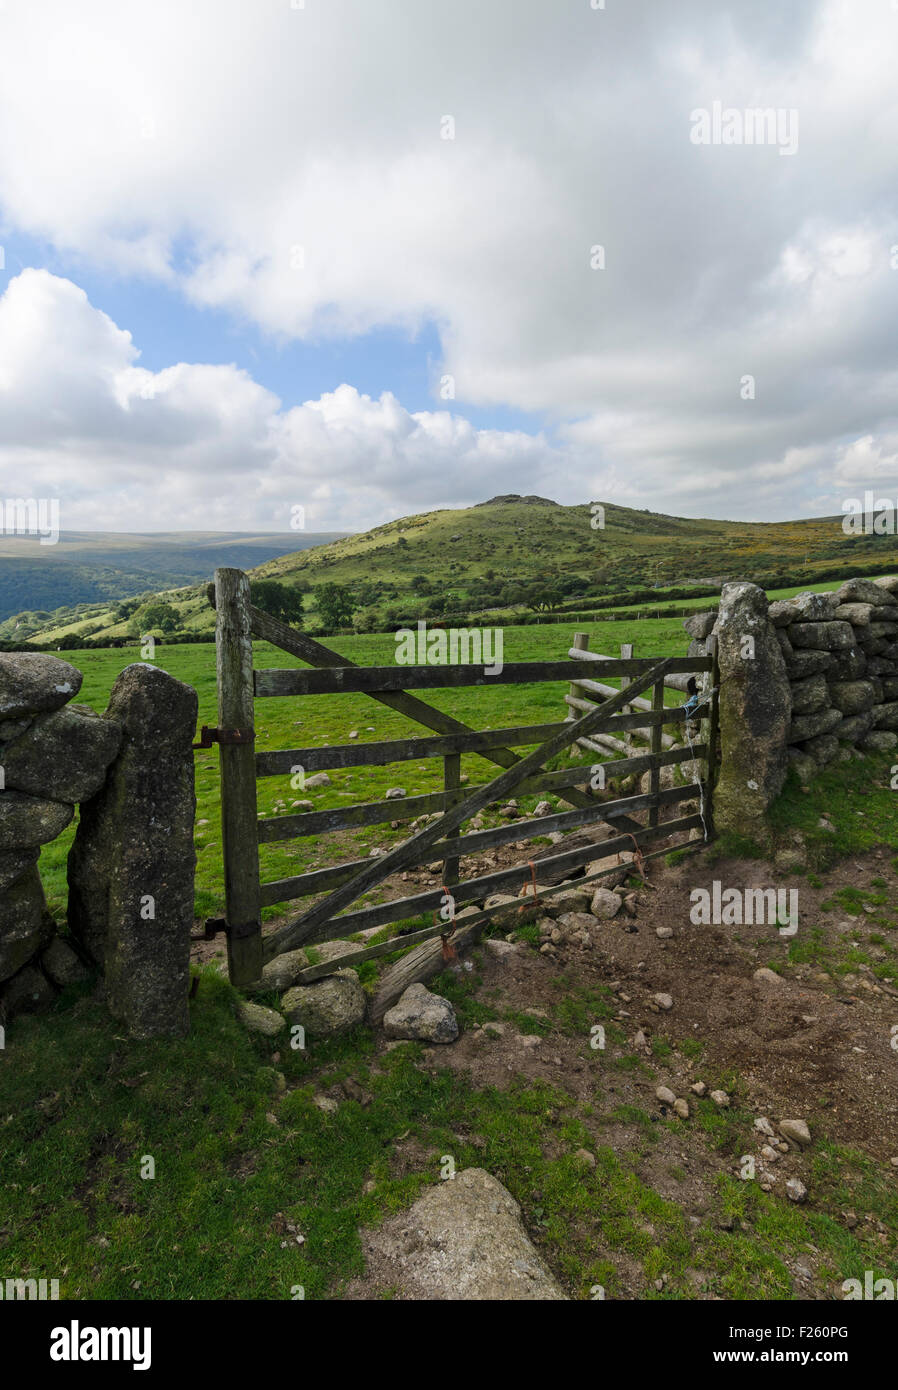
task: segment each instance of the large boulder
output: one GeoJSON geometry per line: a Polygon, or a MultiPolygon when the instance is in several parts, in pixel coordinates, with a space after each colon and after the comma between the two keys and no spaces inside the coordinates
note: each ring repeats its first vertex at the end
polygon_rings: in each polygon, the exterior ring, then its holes
{"type": "Polygon", "coordinates": [[[771,623],[778,629],[786,627],[798,619],[798,610],[790,600],[776,600],[769,604],[768,616],[771,623]]]}
{"type": "Polygon", "coordinates": [[[31,865],[37,862],[40,851],[38,845],[30,848],[0,851],[0,892],[4,891],[20,878],[31,865]]]}
{"type": "Polygon", "coordinates": [[[38,1012],[52,1004],[56,996],[53,987],[41,970],[34,964],[28,964],[14,976],[0,985],[0,1021],[7,1021],[21,1014],[38,1012]]]}
{"type": "MultiPolygon", "coordinates": [[[[841,650],[830,654],[831,659],[827,671],[827,679],[833,681],[852,681],[860,679],[866,674],[868,658],[859,645],[849,650],[841,650]]],[[[863,632],[863,628],[858,631],[863,632]]]]}
{"type": "Polygon", "coordinates": [[[838,590],[837,597],[840,604],[860,602],[878,606],[883,606],[894,604],[895,600],[893,594],[886,589],[884,585],[868,580],[860,578],[853,578],[844,582],[838,590]]]}
{"type": "Polygon", "coordinates": [[[824,767],[834,760],[839,752],[839,742],[834,733],[824,733],[808,740],[804,745],[803,752],[812,759],[817,766],[824,767]]]}
{"type": "Polygon", "coordinates": [[[37,865],[32,865],[0,897],[0,981],[8,979],[22,968],[55,934],[55,924],[49,913],[37,865]]]}
{"type": "Polygon", "coordinates": [[[850,651],[855,645],[856,639],[851,624],[843,621],[810,621],[793,623],[789,630],[790,640],[794,648],[820,650],[829,652],[850,651]]]}
{"type": "Polygon", "coordinates": [[[24,850],[35,847],[55,839],[70,822],[74,814],[73,805],[41,797],[35,797],[9,789],[0,795],[0,851],[24,850]]]}
{"type": "Polygon", "coordinates": [[[829,733],[839,725],[843,717],[841,711],[830,707],[812,714],[795,716],[790,723],[788,739],[790,743],[803,742],[819,735],[829,733]]]}
{"type": "Polygon", "coordinates": [[[845,715],[854,715],[872,708],[875,694],[873,686],[869,681],[849,681],[845,682],[832,682],[829,687],[830,703],[845,715]]]}
{"type": "Polygon", "coordinates": [[[791,602],[796,611],[798,622],[826,621],[833,617],[839,601],[837,595],[831,592],[818,593],[810,591],[805,591],[793,598],[791,602]]]}
{"type": "Polygon", "coordinates": [[[281,999],[281,1007],[291,1024],[302,1026],[309,1038],[320,1040],[344,1034],[364,1021],[366,1013],[366,997],[355,971],[342,967],[336,973],[306,985],[298,985],[288,990],[281,999]]]}
{"type": "Polygon", "coordinates": [[[72,699],[80,689],[83,675],[73,666],[48,654],[23,652],[0,653],[0,721],[18,720],[25,716],[58,709],[72,699]]]}
{"type": "Polygon", "coordinates": [[[361,1233],[370,1277],[403,1300],[490,1301],[561,1301],[567,1298],[525,1231],[519,1205],[504,1186],[482,1168],[466,1169],[427,1191],[406,1211],[391,1216],[375,1230],[361,1233]]]}
{"type": "Polygon", "coordinates": [[[802,680],[792,682],[791,689],[792,711],[793,716],[814,713],[826,707],[830,702],[827,684],[823,673],[818,673],[802,680]]]}
{"type": "Polygon", "coordinates": [[[191,748],[197,713],[197,692],[153,665],[136,663],[125,668],[114,683],[105,717],[122,728],[122,746],[101,790],[82,806],[80,822],[69,857],[69,925],[73,936],[105,970],[108,1007],[125,1024],[133,1037],[180,1036],[189,1030],[188,1000],[190,939],[194,910],[194,763],[191,748]]]}
{"type": "Polygon", "coordinates": [[[766,841],[769,837],[766,821],[766,810],[782,789],[788,767],[787,750],[791,710],[791,693],[783,654],[767,616],[768,602],[763,590],[754,584],[744,582],[723,585],[717,628],[720,675],[719,705],[722,766],[713,801],[716,826],[766,841]],[[747,638],[753,639],[753,656],[747,656],[747,638]]]}
{"type": "Polygon", "coordinates": [[[894,730],[898,729],[898,702],[891,701],[880,705],[874,710],[873,719],[874,727],[878,729],[894,730]]]}
{"type": "Polygon", "coordinates": [[[871,615],[875,610],[874,605],[866,603],[845,603],[838,606],[833,616],[838,620],[848,621],[855,627],[869,627],[871,619],[871,615]]]}
{"type": "Polygon", "coordinates": [[[708,637],[713,630],[717,615],[714,609],[693,614],[683,620],[683,626],[688,635],[694,640],[703,641],[708,637]]]}
{"type": "Polygon", "coordinates": [[[822,651],[802,649],[798,650],[793,650],[791,656],[787,654],[786,664],[787,674],[791,680],[800,680],[815,674],[828,671],[833,663],[833,657],[831,653],[822,651]]]}
{"type": "Polygon", "coordinates": [[[41,954],[41,968],[51,982],[60,988],[73,984],[82,982],[90,978],[91,972],[66,939],[55,936],[41,954]]]}
{"type": "Polygon", "coordinates": [[[121,739],[121,729],[114,720],[102,718],[86,706],[74,705],[36,717],[24,733],[2,748],[2,757],[7,787],[36,796],[50,796],[57,802],[81,802],[93,796],[103,784],[108,766],[117,754],[121,739]]]}

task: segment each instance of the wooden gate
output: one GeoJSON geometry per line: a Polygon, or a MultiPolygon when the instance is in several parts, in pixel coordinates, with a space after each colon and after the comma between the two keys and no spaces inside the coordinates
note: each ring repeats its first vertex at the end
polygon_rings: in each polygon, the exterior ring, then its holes
{"type": "MultiPolygon", "coordinates": [[[[223,849],[229,972],[233,984],[248,985],[259,979],[264,963],[286,950],[354,934],[444,908],[448,889],[454,905],[480,903],[492,893],[518,892],[531,875],[524,864],[465,881],[458,880],[459,858],[505,844],[604,821],[623,833],[600,844],[560,852],[542,861],[545,870],[570,872],[598,857],[639,849],[652,840],[701,827],[711,835],[710,797],[716,746],[716,691],[699,717],[709,717],[709,739],[684,748],[661,748],[661,726],[686,724],[685,707],[663,707],[664,683],[673,675],[713,673],[714,657],[631,659],[591,658],[590,677],[620,678],[624,687],[571,720],[479,732],[406,692],[410,690],[546,681],[583,683],[583,667],[575,661],[509,663],[492,675],[482,665],[360,666],[251,605],[248,576],[235,569],[218,569],[215,580],[219,728],[203,731],[204,745],[219,742],[223,849]],[[433,731],[426,737],[256,753],[253,704],[257,698],[362,692],[433,731]],[[432,757],[444,759],[444,787],[441,792],[267,819],[258,818],[256,778],[349,767],[374,766],[432,757]],[[443,813],[380,858],[350,862],[271,882],[260,882],[259,844],[420,816],[424,813],[443,813]],[[583,765],[546,772],[544,764],[576,742],[638,728],[652,728],[651,751],[602,764],[601,783],[650,771],[650,791],[611,800],[590,789],[592,768],[583,765]],[[483,808],[514,793],[552,792],[573,809],[462,835],[461,825],[483,808]],[[442,860],[441,887],[346,913],[343,909],[387,878],[433,859],[442,860]],[[696,759],[705,760],[706,772],[701,788],[704,812],[660,822],[660,809],[696,796],[695,784],[658,789],[660,767],[696,759]],[[263,639],[309,664],[309,669],[253,670],[252,638],[263,639]],[[263,937],[261,908],[312,896],[319,897],[307,910],[263,937]],[[475,753],[502,769],[491,781],[465,788],[460,781],[461,755],[475,753]],[[647,712],[620,713],[644,691],[653,691],[653,705],[647,712]],[[521,757],[512,748],[535,743],[539,746],[521,757]],[[639,810],[648,813],[645,825],[632,817],[639,810]]],[[[446,923],[438,923],[347,954],[346,963],[391,952],[448,933],[446,923]]],[[[344,960],[340,957],[302,972],[301,981],[332,973],[344,960]]]]}

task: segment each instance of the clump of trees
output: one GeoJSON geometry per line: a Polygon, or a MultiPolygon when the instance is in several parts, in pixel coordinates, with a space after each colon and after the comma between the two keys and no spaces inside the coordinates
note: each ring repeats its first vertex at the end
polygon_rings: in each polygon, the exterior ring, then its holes
{"type": "Polygon", "coordinates": [[[274,580],[257,580],[250,583],[250,594],[252,603],[265,613],[274,618],[297,627],[303,627],[303,596],[299,589],[274,580]]]}

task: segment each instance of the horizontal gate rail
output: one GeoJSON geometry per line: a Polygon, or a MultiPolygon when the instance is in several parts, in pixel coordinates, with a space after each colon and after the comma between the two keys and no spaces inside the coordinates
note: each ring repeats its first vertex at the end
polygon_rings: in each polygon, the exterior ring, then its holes
{"type": "MultiPolygon", "coordinates": [[[[554,832],[575,829],[596,819],[595,809],[585,808],[524,820],[517,820],[505,825],[470,833],[450,842],[437,841],[432,847],[433,859],[441,859],[450,853],[471,856],[502,845],[554,832]]],[[[369,863],[371,859],[362,859],[330,867],[308,871],[292,878],[262,883],[262,905],[272,905],[328,890],[348,881],[369,863]]],[[[603,813],[610,821],[618,811],[626,813],[695,798],[695,784],[670,788],[656,793],[643,793],[603,803],[603,813]]],[[[596,859],[602,856],[597,845],[596,859]]]]}
{"type": "Polygon", "coordinates": [[[263,752],[256,755],[256,772],[259,777],[290,774],[297,763],[307,771],[377,765],[464,753],[475,753],[495,748],[542,742],[560,727],[562,720],[547,723],[459,734],[385,741],[353,742],[348,744],[263,752]]]}
{"type": "MultiPolygon", "coordinates": [[[[386,801],[359,804],[355,806],[262,819],[258,823],[259,843],[276,842],[355,827],[365,827],[390,821],[412,819],[423,814],[443,811],[448,803],[446,793],[442,791],[386,801]]],[[[567,787],[588,784],[591,768],[586,764],[525,779],[516,789],[519,795],[553,791],[561,796],[567,787]]],[[[605,783],[649,771],[655,761],[651,753],[602,763],[605,783]]],[[[708,752],[706,743],[695,743],[692,748],[685,747],[666,750],[658,755],[657,764],[663,766],[705,758],[708,752]]],[[[453,798],[459,799],[464,789],[453,798]]],[[[595,806],[590,813],[596,814],[595,806]]]]}
{"type": "MultiPolygon", "coordinates": [[[[329,974],[344,966],[358,965],[361,961],[392,953],[418,944],[443,933],[445,929],[443,925],[434,925],[360,949],[356,946],[350,947],[344,956],[332,957],[327,961],[308,967],[295,975],[296,984],[310,983],[329,974]]],[[[471,910],[459,922],[465,929],[487,924],[501,906],[476,911],[471,910]]],[[[613,866],[576,880],[577,887],[600,886],[602,879],[615,872],[619,866],[613,866]]],[[[570,889],[570,882],[564,882],[541,890],[541,898],[548,898],[570,889]]],[[[644,864],[670,852],[668,846],[640,855],[644,864]]],[[[678,853],[691,853],[701,848],[703,842],[691,841],[679,847],[678,853]]],[[[527,896],[521,896],[522,907],[527,905],[527,896]]]]}
{"type": "MultiPolygon", "coordinates": [[[[443,891],[441,886],[423,893],[354,911],[313,925],[298,943],[308,945],[322,940],[345,937],[438,909],[443,905],[443,891]]],[[[641,827],[635,832],[586,847],[562,853],[540,861],[540,868],[553,873],[578,868],[589,861],[634,849],[634,839],[639,846],[659,836],[668,836],[703,826],[701,816],[694,814],[652,827],[641,827]]],[[[518,865],[475,879],[467,880],[452,887],[452,893],[457,905],[473,902],[492,894],[521,887],[530,877],[529,867],[518,865]]],[[[288,927],[263,939],[263,957],[266,961],[296,945],[295,937],[287,937],[288,927]]],[[[393,940],[393,949],[400,949],[409,938],[403,937],[393,940]]],[[[446,932],[445,923],[431,931],[433,935],[446,932]]]]}
{"type": "MultiPolygon", "coordinates": [[[[683,659],[684,664],[675,666],[665,677],[663,683],[664,687],[684,694],[687,689],[688,674],[711,672],[713,656],[696,656],[683,659]]],[[[592,676],[601,675],[615,675],[613,671],[603,670],[605,663],[613,663],[614,659],[602,653],[595,653],[587,648],[573,647],[568,652],[569,657],[576,661],[592,663],[592,676]]],[[[587,681],[581,678],[577,683],[585,685],[587,681]]]]}
{"type": "MultiPolygon", "coordinates": [[[[257,698],[320,694],[386,692],[417,688],[437,689],[455,687],[579,680],[582,676],[582,670],[572,661],[507,663],[495,674],[487,674],[485,665],[449,665],[357,667],[338,667],[319,669],[269,668],[254,671],[254,692],[257,698]]],[[[610,660],[595,667],[595,675],[630,675],[642,681],[652,665],[651,659],[610,660]]],[[[669,671],[690,671],[710,669],[710,665],[702,665],[706,658],[667,658],[669,671]]]]}

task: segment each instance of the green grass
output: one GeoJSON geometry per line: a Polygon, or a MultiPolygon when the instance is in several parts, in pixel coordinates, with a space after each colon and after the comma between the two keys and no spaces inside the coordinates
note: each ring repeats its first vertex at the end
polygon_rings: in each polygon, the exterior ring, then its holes
{"type": "MultiPolygon", "coordinates": [[[[477,1088],[456,1069],[418,1068],[419,1044],[407,1044],[377,1058],[365,1030],[303,1053],[250,1036],[233,1016],[234,991],[214,968],[205,968],[192,1007],[192,1033],[184,1040],[137,1044],[120,1036],[100,1002],[72,989],[48,1015],[20,1019],[4,1053],[0,1118],[0,1233],[5,1269],[18,1277],[59,1278],[64,1299],[338,1299],[348,1280],[364,1272],[359,1231],[408,1206],[425,1186],[438,1182],[444,1157],[457,1167],[482,1166],[505,1184],[522,1207],[525,1223],[572,1297],[591,1298],[600,1284],[611,1298],[625,1293],[622,1270],[636,1268],[640,1298],[687,1299],[697,1296],[690,1271],[700,1271],[705,1290],[732,1299],[793,1298],[788,1264],[814,1244],[828,1277],[838,1280],[888,1268],[872,1222],[848,1231],[837,1217],[847,1207],[898,1229],[898,1193],[870,1159],[814,1139],[811,1207],[798,1209],[720,1170],[712,1211],[694,1227],[680,1202],[655,1190],[643,1168],[665,1129],[683,1134],[683,1122],[660,1123],[637,1105],[618,1102],[591,1124],[625,1126],[632,1136],[622,1144],[601,1143],[587,1122],[596,1109],[569,1096],[562,1085],[511,1078],[507,1089],[477,1088]],[[342,1100],[335,1114],[323,1113],[312,1097],[352,1077],[371,1101],[342,1100]],[[582,1147],[595,1155],[595,1169],[585,1169],[573,1154],[582,1147]],[[399,1162],[405,1142],[415,1146],[411,1165],[399,1162]],[[733,1219],[733,1230],[718,1228],[722,1216],[733,1219]]],[[[692,1107],[691,1145],[704,1145],[730,1168],[752,1145],[751,1114],[702,1101],[692,1107]]],[[[491,1011],[476,1000],[477,979],[448,972],[434,983],[472,1019],[491,1011]]],[[[581,988],[556,1024],[580,1031],[604,1010],[604,997],[581,988]]],[[[669,1170],[678,1183],[686,1174],[676,1163],[669,1170]]]]}

